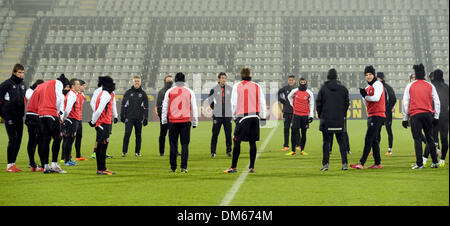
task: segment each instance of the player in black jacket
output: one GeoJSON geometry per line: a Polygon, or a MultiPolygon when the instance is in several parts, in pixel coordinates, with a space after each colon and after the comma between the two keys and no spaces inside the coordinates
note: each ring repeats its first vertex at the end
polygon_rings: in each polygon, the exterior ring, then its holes
{"type": "MultiPolygon", "coordinates": [[[[386,128],[388,135],[389,148],[385,155],[392,155],[393,140],[392,125],[392,117],[396,103],[397,102],[396,95],[392,87],[386,83],[384,77],[385,77],[383,72],[379,72],[378,71],[377,76],[378,81],[382,82],[383,86],[384,86],[385,92],[388,95],[385,95],[386,111],[386,118],[384,124],[386,128]]],[[[378,141],[381,141],[381,128],[380,128],[378,137],[378,141]]]]}
{"type": "Polygon", "coordinates": [[[121,103],[121,122],[125,123],[125,132],[123,142],[123,153],[122,157],[126,156],[128,149],[129,139],[134,125],[135,131],[136,142],[135,151],[135,156],[142,156],[140,152],[142,140],[141,135],[142,129],[142,125],[147,127],[148,121],[148,98],[146,92],[142,90],[141,84],[141,80],[140,76],[135,76],[133,79],[133,85],[130,89],[126,91],[123,99],[121,103]]]}
{"type": "Polygon", "coordinates": [[[9,140],[7,148],[7,172],[18,172],[23,170],[16,168],[15,162],[20,148],[23,132],[23,118],[25,110],[25,99],[26,87],[23,81],[24,71],[24,66],[20,64],[16,64],[13,68],[13,71],[11,77],[0,84],[0,116],[4,119],[6,131],[8,135],[9,140]]]}
{"type": "MultiPolygon", "coordinates": [[[[350,145],[348,133],[346,127],[347,129],[347,117],[345,120],[345,129],[343,133],[343,139],[344,145],[348,155],[351,155],[350,145]]],[[[330,144],[330,150],[329,154],[331,155],[333,147],[333,139],[332,137],[330,144]]],[[[337,82],[345,87],[340,81],[339,75],[337,78],[337,82]]],[[[338,135],[336,134],[335,134],[336,136],[338,135]]]]}
{"type": "Polygon", "coordinates": [[[283,103],[283,108],[282,113],[283,111],[284,132],[284,143],[282,151],[286,151],[289,150],[289,133],[291,125],[293,114],[293,109],[287,97],[288,97],[289,93],[295,88],[296,81],[294,75],[290,75],[288,78],[288,85],[283,87],[278,92],[278,100],[282,105],[283,103]]]}
{"type": "Polygon", "coordinates": [[[159,148],[160,156],[163,156],[165,151],[165,140],[168,130],[168,124],[163,124],[161,123],[162,109],[162,105],[166,91],[172,87],[173,83],[173,78],[171,75],[167,75],[164,79],[164,86],[158,93],[156,105],[158,117],[160,118],[160,127],[159,144],[159,148]]]}
{"type": "Polygon", "coordinates": [[[327,76],[328,79],[320,89],[317,96],[316,103],[316,108],[320,120],[320,124],[319,128],[323,136],[323,152],[322,171],[327,171],[329,167],[330,142],[332,142],[333,133],[336,134],[337,139],[340,149],[342,164],[342,170],[348,170],[347,152],[343,135],[346,129],[345,125],[347,112],[349,107],[349,96],[347,88],[337,81],[337,73],[335,69],[330,69],[327,76]]]}
{"type": "MultiPolygon", "coordinates": [[[[437,92],[440,100],[440,108],[439,123],[437,126],[433,126],[432,131],[432,135],[433,135],[436,147],[441,149],[441,158],[439,162],[439,167],[445,167],[445,160],[448,149],[449,144],[448,143],[449,121],[449,85],[444,82],[443,75],[443,70],[437,69],[430,74],[431,83],[435,86],[437,92]],[[440,136],[441,145],[439,145],[439,134],[440,136]]],[[[429,150],[426,147],[426,153],[424,154],[424,158],[428,157],[429,150]]],[[[425,165],[425,158],[424,163],[425,165]]]]}

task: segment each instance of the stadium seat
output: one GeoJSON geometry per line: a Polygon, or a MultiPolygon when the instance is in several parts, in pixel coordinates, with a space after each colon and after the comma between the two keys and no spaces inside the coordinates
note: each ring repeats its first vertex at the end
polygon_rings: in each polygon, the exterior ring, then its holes
{"type": "MultiPolygon", "coordinates": [[[[339,10],[331,17],[322,11],[310,11],[313,6],[327,9],[337,5],[307,2],[300,4],[296,1],[287,1],[283,4],[276,4],[272,1],[263,1],[259,4],[254,4],[250,1],[216,1],[205,3],[198,1],[100,1],[89,10],[71,10],[69,6],[78,6],[82,0],[64,0],[57,3],[51,11],[40,11],[32,32],[33,41],[29,41],[32,51],[25,61],[34,63],[35,72],[46,71],[48,65],[65,65],[82,66],[82,71],[119,72],[143,73],[151,79],[159,78],[159,74],[184,70],[194,73],[203,73],[205,77],[214,79],[219,69],[237,73],[242,65],[249,65],[257,73],[261,73],[263,78],[271,81],[290,73],[310,75],[319,71],[324,72],[333,66],[343,73],[361,73],[368,61],[390,73],[404,73],[411,70],[410,65],[416,62],[416,46],[422,43],[430,42],[430,52],[433,66],[440,65],[444,68],[448,68],[448,17],[434,13],[425,17],[419,16],[414,21],[408,16],[393,10],[384,14],[365,17],[356,4],[351,6],[352,10],[339,10]],[[412,39],[410,28],[421,25],[428,22],[429,41],[412,39]],[[301,5],[303,10],[298,12],[288,9],[301,5]],[[391,60],[378,61],[385,56],[390,56],[391,60]],[[228,9],[214,10],[228,5],[228,9]],[[51,63],[51,58],[55,58],[57,62],[51,63]],[[285,7],[283,12],[277,7],[285,7]],[[83,63],[77,59],[86,59],[83,63]],[[335,43],[342,43],[341,47],[335,43]],[[66,59],[65,63],[59,59],[66,59]]],[[[0,10],[0,56],[5,49],[3,46],[9,34],[4,23],[14,21],[7,11],[3,17],[0,10]]],[[[399,4],[387,1],[384,7],[395,7],[399,4]]],[[[160,88],[160,83],[149,82],[153,88],[160,88]]],[[[363,3],[359,7],[367,6],[363,3]]]]}

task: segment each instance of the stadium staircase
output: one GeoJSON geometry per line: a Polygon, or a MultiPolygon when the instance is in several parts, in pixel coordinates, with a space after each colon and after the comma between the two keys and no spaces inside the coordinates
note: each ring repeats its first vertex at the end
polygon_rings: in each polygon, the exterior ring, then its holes
{"type": "Polygon", "coordinates": [[[35,18],[31,17],[15,17],[11,25],[11,32],[9,32],[9,36],[7,37],[5,46],[1,56],[0,57],[0,82],[6,80],[11,74],[12,66],[16,63],[20,62],[23,53],[27,43],[28,38],[30,34],[35,18]]]}

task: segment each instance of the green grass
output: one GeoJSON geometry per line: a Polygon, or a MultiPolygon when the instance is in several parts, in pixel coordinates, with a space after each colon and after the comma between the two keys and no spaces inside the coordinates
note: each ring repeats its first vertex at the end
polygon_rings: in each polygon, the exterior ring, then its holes
{"type": "MultiPolygon", "coordinates": [[[[29,172],[26,145],[28,139],[25,126],[21,149],[16,163],[24,172],[6,173],[6,155],[7,137],[4,125],[0,123],[0,205],[77,205],[158,205],[163,206],[186,205],[194,206],[199,205],[215,206],[219,205],[227,192],[238,178],[241,172],[245,172],[249,160],[247,143],[243,143],[237,174],[224,174],[223,172],[232,162],[225,154],[223,129],[220,133],[216,159],[210,159],[211,122],[201,122],[198,128],[192,130],[188,167],[189,174],[170,173],[168,150],[169,146],[167,140],[165,157],[159,157],[158,146],[159,123],[153,122],[143,129],[142,158],[134,157],[134,133],[130,140],[128,157],[122,159],[121,154],[124,127],[122,123],[114,125],[108,152],[115,157],[107,160],[107,167],[118,174],[113,176],[96,176],[96,161],[91,159],[87,162],[80,162],[78,167],[61,166],[68,174],[46,174],[29,172]]],[[[283,140],[283,125],[278,126],[274,135],[256,161],[255,174],[249,174],[229,205],[269,205],[282,206],[325,205],[329,206],[352,205],[406,205],[410,206],[425,205],[449,206],[449,166],[437,169],[411,170],[409,165],[415,161],[411,132],[402,128],[400,121],[394,121],[394,147],[392,156],[383,156],[387,149],[387,135],[383,129],[381,146],[383,170],[355,170],[341,171],[340,157],[337,144],[335,144],[328,172],[321,172],[322,148],[322,137],[318,127],[318,121],[314,121],[308,133],[306,149],[308,156],[287,156],[281,151],[283,140]]],[[[361,156],[366,126],[366,120],[349,121],[349,132],[352,155],[349,156],[349,163],[356,163],[361,156]]],[[[96,132],[85,123],[82,152],[85,157],[89,157],[92,152],[96,132]]],[[[261,129],[261,140],[256,145],[261,146],[272,129],[261,129]]],[[[373,159],[370,155],[366,165],[373,164],[373,159]]],[[[36,152],[36,160],[40,163],[39,158],[36,152]]]]}

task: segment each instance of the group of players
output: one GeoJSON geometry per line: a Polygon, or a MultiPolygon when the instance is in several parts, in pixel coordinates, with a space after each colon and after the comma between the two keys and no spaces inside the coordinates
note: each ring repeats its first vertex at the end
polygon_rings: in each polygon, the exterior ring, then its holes
{"type": "MultiPolygon", "coordinates": [[[[342,162],[342,170],[348,170],[349,166],[356,169],[363,169],[369,155],[373,155],[375,163],[367,168],[378,169],[382,168],[380,152],[381,128],[385,124],[388,135],[389,147],[385,155],[392,155],[393,140],[392,125],[392,119],[397,100],[395,92],[385,81],[385,76],[383,72],[376,73],[374,66],[367,66],[363,72],[368,85],[364,88],[360,88],[360,93],[367,110],[367,129],[364,141],[363,154],[357,163],[348,165],[347,154],[351,155],[346,116],[350,104],[348,89],[341,83],[336,69],[329,69],[327,76],[327,80],[320,89],[316,99],[309,89],[305,78],[300,78],[297,86],[294,74],[288,77],[288,85],[278,90],[278,100],[282,105],[284,128],[284,143],[282,151],[292,150],[285,155],[309,155],[305,150],[307,129],[314,119],[314,112],[317,111],[320,122],[319,128],[323,136],[323,157],[321,170],[326,172],[329,168],[329,157],[331,153],[334,135],[338,141],[342,162]],[[289,135],[291,131],[291,146],[289,148],[289,135]]],[[[432,83],[425,81],[425,67],[421,64],[413,66],[414,72],[410,78],[410,82],[406,88],[403,97],[402,116],[403,114],[402,126],[406,128],[411,127],[414,143],[416,162],[411,169],[423,169],[430,154],[432,159],[431,168],[445,167],[445,160],[448,149],[448,113],[449,108],[448,99],[448,86],[444,81],[442,71],[438,69],[429,74],[432,83]],[[422,141],[427,145],[423,153],[422,141]],[[439,134],[442,145],[439,152],[439,138],[439,134]],[[440,154],[441,159],[437,161],[440,154]]],[[[245,108],[252,108],[255,115],[263,113],[257,110],[262,101],[258,103],[258,98],[249,96],[252,92],[244,88],[239,82],[232,87],[226,85],[226,77],[225,73],[220,73],[218,85],[211,90],[208,100],[213,110],[213,123],[211,143],[211,158],[216,157],[217,138],[222,124],[224,126],[227,156],[231,156],[231,121],[235,118],[236,126],[234,133],[234,142],[243,140],[239,137],[245,134],[245,141],[250,141],[250,159],[249,172],[254,172],[254,163],[256,147],[252,143],[259,140],[259,129],[245,126],[243,130],[240,126],[241,122],[235,107],[241,105],[245,108]],[[258,138],[252,138],[253,133],[258,138]],[[235,100],[242,98],[241,102],[235,100]]],[[[231,167],[224,172],[228,173],[236,172],[237,157],[235,157],[236,148],[233,148],[233,161],[231,167]]],[[[265,112],[259,117],[264,121],[265,112]]],[[[241,153],[237,145],[237,156],[241,153]]],[[[246,77],[241,72],[242,80],[246,77]]],[[[240,116],[248,117],[246,113],[240,116]]]]}
{"type": "MultiPolygon", "coordinates": [[[[280,89],[278,93],[278,101],[283,104],[284,132],[284,146],[282,151],[289,151],[289,132],[292,131],[291,140],[292,151],[285,155],[296,155],[298,150],[300,155],[308,155],[304,150],[306,141],[306,132],[314,116],[314,103],[321,123],[319,128],[323,135],[323,149],[322,171],[327,171],[329,167],[329,155],[332,149],[333,137],[335,135],[340,147],[343,171],[348,169],[347,154],[351,154],[347,130],[346,119],[349,102],[348,90],[340,82],[335,68],[328,71],[327,80],[321,88],[316,99],[307,88],[307,83],[304,78],[300,78],[299,87],[295,87],[295,76],[289,76],[288,85],[280,89]]],[[[402,126],[407,129],[410,125],[414,141],[416,164],[413,165],[413,169],[422,169],[425,164],[430,153],[432,160],[431,168],[445,167],[445,160],[448,149],[448,85],[444,83],[442,71],[438,69],[430,73],[431,83],[425,81],[425,68],[422,64],[413,66],[414,72],[410,78],[410,82],[406,88],[403,97],[403,115],[402,126]],[[440,134],[442,146],[442,152],[439,151],[439,139],[438,134],[440,134]],[[422,142],[426,144],[425,153],[423,153],[422,142]],[[440,154],[441,160],[437,159],[440,154]]],[[[369,155],[373,155],[375,163],[367,168],[382,169],[380,153],[381,128],[385,124],[388,135],[389,147],[385,155],[392,155],[393,140],[392,125],[392,116],[397,101],[394,90],[386,83],[384,73],[376,73],[373,66],[366,66],[364,73],[368,85],[364,88],[360,88],[360,92],[367,110],[367,129],[364,142],[364,147],[362,156],[357,164],[350,164],[350,167],[357,169],[365,169],[364,165],[369,155]]]]}
{"type": "MultiPolygon", "coordinates": [[[[61,158],[66,166],[77,166],[76,161],[88,160],[81,156],[82,112],[86,82],[76,79],[67,79],[63,74],[56,79],[47,81],[37,80],[27,91],[23,80],[24,66],[16,63],[10,79],[0,84],[0,113],[5,122],[5,126],[9,139],[7,150],[7,172],[21,172],[15,163],[21,145],[24,113],[29,135],[28,150],[31,171],[49,173],[66,173],[57,163],[60,148],[62,152],[61,158]],[[39,167],[34,160],[36,145],[41,162],[39,167]],[[72,160],[71,151],[74,141],[77,153],[75,161],[72,160]],[[50,143],[52,139],[52,163],[49,163],[50,143]]],[[[339,145],[343,171],[348,169],[347,154],[351,154],[346,120],[349,103],[348,89],[340,82],[336,69],[329,69],[326,81],[319,91],[316,99],[308,88],[306,79],[301,77],[297,88],[294,74],[288,77],[288,85],[278,91],[278,101],[283,104],[284,132],[284,144],[283,151],[289,151],[289,133],[291,129],[291,151],[286,155],[308,155],[305,151],[307,129],[314,119],[314,111],[317,111],[320,122],[319,128],[323,135],[323,149],[322,171],[328,170],[334,135],[339,145]]],[[[252,81],[252,71],[248,68],[243,68],[240,73],[241,81],[235,83],[232,87],[226,84],[227,75],[221,71],[218,76],[218,84],[212,88],[208,97],[208,102],[213,110],[213,121],[211,143],[211,158],[216,156],[217,139],[222,125],[225,131],[226,153],[232,160],[231,166],[223,172],[228,173],[236,172],[241,142],[250,142],[250,155],[249,174],[254,172],[257,150],[256,143],[260,138],[260,125],[265,125],[266,117],[266,105],[265,96],[260,85],[252,81]],[[232,119],[236,123],[232,140],[232,119]]],[[[425,82],[425,71],[423,65],[414,65],[415,77],[407,86],[403,98],[403,127],[411,127],[415,147],[416,163],[412,169],[421,169],[426,162],[426,156],[431,155],[433,168],[445,165],[445,158],[448,147],[448,85],[444,83],[442,71],[438,69],[429,75],[433,83],[425,82]],[[442,148],[441,161],[437,160],[438,132],[441,136],[442,148]],[[422,142],[426,142],[426,151],[423,155],[422,142]]],[[[159,153],[164,156],[165,136],[169,132],[170,154],[170,166],[172,173],[177,171],[177,157],[181,156],[181,172],[187,173],[191,127],[196,128],[198,124],[198,110],[194,92],[186,86],[184,73],[175,74],[175,84],[171,76],[165,76],[165,86],[158,94],[156,107],[160,121],[159,153]],[[181,155],[178,149],[178,139],[181,144],[181,155]]],[[[385,82],[383,73],[376,73],[372,66],[366,66],[364,73],[368,86],[359,90],[367,109],[367,129],[362,157],[357,164],[350,164],[351,168],[362,169],[370,153],[374,156],[375,164],[367,168],[382,169],[379,144],[382,124],[386,126],[389,138],[389,148],[386,155],[392,155],[393,137],[391,127],[396,98],[393,89],[385,82]]],[[[113,123],[119,122],[115,94],[115,83],[110,76],[99,77],[98,88],[94,92],[90,102],[93,112],[89,125],[97,131],[93,157],[97,160],[97,175],[115,175],[115,173],[106,168],[107,149],[113,123]]],[[[133,87],[125,93],[121,108],[120,119],[125,125],[122,157],[126,157],[131,130],[135,126],[136,144],[136,156],[140,156],[142,125],[148,125],[148,97],[141,87],[141,78],[137,75],[133,79],[133,87]]]]}
{"type": "MultiPolygon", "coordinates": [[[[7,148],[7,167],[6,171],[14,173],[22,171],[15,163],[21,144],[23,129],[23,118],[25,114],[25,125],[27,125],[29,138],[27,148],[30,161],[31,172],[56,173],[66,173],[58,163],[58,156],[61,148],[62,152],[61,157],[66,165],[73,166],[78,164],[72,160],[71,151],[74,140],[77,153],[75,161],[86,161],[80,154],[82,130],[82,109],[85,98],[84,93],[87,84],[83,81],[76,79],[68,80],[63,73],[58,78],[47,81],[38,80],[27,90],[23,80],[25,69],[23,65],[15,64],[11,77],[0,85],[0,108],[1,116],[4,120],[9,140],[7,148]],[[41,161],[41,166],[37,165],[34,159],[36,147],[41,161]],[[50,143],[53,139],[51,164],[49,161],[50,143]]],[[[99,87],[94,93],[91,103],[94,112],[89,125],[96,128],[97,134],[95,149],[97,157],[97,174],[108,175],[115,174],[106,168],[105,160],[112,120],[117,124],[117,113],[114,93],[115,85],[111,77],[99,77],[99,87]]]]}

